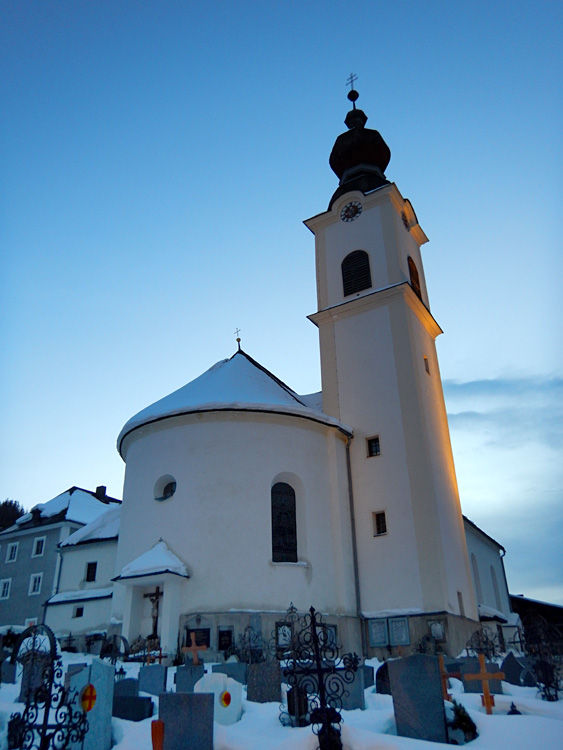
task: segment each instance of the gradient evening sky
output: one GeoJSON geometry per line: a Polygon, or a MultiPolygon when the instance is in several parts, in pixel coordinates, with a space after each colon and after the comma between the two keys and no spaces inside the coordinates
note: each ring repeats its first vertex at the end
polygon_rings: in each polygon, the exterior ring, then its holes
{"type": "Polygon", "coordinates": [[[115,449],[116,434],[134,413],[187,382],[236,349],[234,329],[240,327],[244,349],[301,394],[320,389],[317,329],[305,317],[316,310],[313,237],[301,221],[324,210],[337,183],[327,161],[348,109],[345,81],[352,71],[358,75],[359,104],[390,146],[392,157],[386,174],[410,200],[430,241],[422,250],[433,315],[445,332],[438,345],[463,510],[467,516],[507,548],[505,562],[511,592],[563,604],[563,519],[561,285],[561,103],[562,5],[558,2],[379,2],[197,2],[166,0],[1,0],[0,11],[1,102],[0,143],[0,219],[2,320],[0,498],[14,498],[28,508],[76,485],[92,489],[104,483],[112,495],[121,497],[124,466],[115,449]]]}

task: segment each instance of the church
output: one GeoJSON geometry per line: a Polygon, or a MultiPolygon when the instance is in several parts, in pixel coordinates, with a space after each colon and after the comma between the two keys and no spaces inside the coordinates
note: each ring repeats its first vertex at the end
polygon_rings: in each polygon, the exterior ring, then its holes
{"type": "MultiPolygon", "coordinates": [[[[110,533],[97,518],[95,530],[86,526],[63,543],[68,548],[80,549],[86,565],[88,543],[111,549],[113,591],[106,601],[106,621],[130,641],[156,632],[163,650],[173,654],[195,630],[197,641],[216,655],[235,642],[249,624],[268,640],[291,603],[301,612],[316,607],[345,650],[368,656],[413,649],[430,635],[446,653],[457,655],[479,626],[479,614],[457,485],[435,343],[441,329],[431,313],[420,248],[428,241],[411,204],[385,175],[391,152],[379,132],[366,127],[367,117],[356,105],[357,91],[348,94],[352,107],[345,119],[347,130],[337,137],[329,162],[339,181],[326,209],[304,222],[315,237],[317,308],[308,318],[319,330],[322,392],[300,396],[240,348],[191,382],[134,415],[118,434],[117,448],[126,465],[122,507],[111,511],[110,533]]],[[[47,606],[47,624],[57,607],[47,606]]]]}

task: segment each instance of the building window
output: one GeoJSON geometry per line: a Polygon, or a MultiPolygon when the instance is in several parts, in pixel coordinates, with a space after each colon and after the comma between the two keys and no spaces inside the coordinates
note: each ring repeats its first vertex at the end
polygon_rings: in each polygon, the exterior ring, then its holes
{"type": "Polygon", "coordinates": [[[358,293],[372,286],[369,257],[365,251],[357,250],[349,254],[343,261],[341,265],[343,285],[343,293],[345,297],[355,293],[358,293]]]}
{"type": "Polygon", "coordinates": [[[272,522],[272,562],[297,562],[296,498],[294,489],[286,483],[278,482],[272,487],[271,494],[272,522]]]}
{"type": "Polygon", "coordinates": [[[7,578],[9,579],[4,579],[0,580],[0,600],[4,600],[9,599],[10,595],[11,585],[11,578],[7,578]]]}
{"type": "Polygon", "coordinates": [[[36,595],[40,594],[41,590],[42,578],[42,573],[39,573],[30,575],[30,581],[28,595],[36,595]]]}
{"type": "Polygon", "coordinates": [[[7,547],[6,562],[15,562],[17,558],[18,549],[19,543],[17,542],[9,543],[7,547]]]}
{"type": "Polygon", "coordinates": [[[175,494],[177,486],[175,478],[170,475],[163,475],[156,481],[154,488],[154,498],[158,501],[163,501],[169,499],[175,494]]]}
{"type": "Polygon", "coordinates": [[[491,564],[490,570],[495,600],[496,607],[498,611],[502,612],[502,607],[499,588],[495,570],[491,564]]]}
{"type": "Polygon", "coordinates": [[[384,511],[380,511],[372,514],[373,520],[373,526],[374,536],[379,536],[387,534],[386,515],[384,511]]]}
{"type": "Polygon", "coordinates": [[[97,566],[97,562],[88,562],[87,565],[85,578],[86,582],[93,582],[96,580],[97,566]]]}
{"type": "Polygon", "coordinates": [[[84,607],[82,606],[75,606],[73,614],[73,618],[79,618],[83,617],[84,611],[84,607]]]}
{"type": "Polygon", "coordinates": [[[380,456],[380,440],[379,436],[375,436],[367,439],[367,443],[368,457],[380,456]]]}
{"type": "Polygon", "coordinates": [[[26,618],[24,624],[25,628],[30,627],[38,624],[38,618],[36,617],[32,617],[30,618],[26,618]]]}
{"type": "Polygon", "coordinates": [[[465,613],[463,599],[462,593],[459,591],[457,591],[458,604],[459,608],[460,615],[465,618],[465,613]]]}
{"type": "Polygon", "coordinates": [[[46,537],[39,537],[34,539],[32,553],[32,557],[38,557],[43,556],[44,553],[46,537]]]}
{"type": "Polygon", "coordinates": [[[430,370],[428,358],[425,355],[424,357],[424,364],[426,372],[426,373],[430,375],[430,370]]]}
{"type": "Polygon", "coordinates": [[[477,595],[477,604],[483,604],[483,596],[480,578],[478,566],[476,557],[474,553],[471,553],[471,563],[475,587],[477,595]]]}
{"type": "Polygon", "coordinates": [[[409,255],[408,259],[408,263],[410,278],[410,283],[413,290],[422,302],[421,288],[418,270],[415,263],[409,255]]]}

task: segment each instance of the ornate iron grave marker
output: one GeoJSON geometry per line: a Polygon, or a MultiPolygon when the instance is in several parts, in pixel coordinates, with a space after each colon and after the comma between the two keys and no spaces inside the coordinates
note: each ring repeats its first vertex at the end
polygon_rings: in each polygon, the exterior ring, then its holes
{"type": "MultiPolygon", "coordinates": [[[[347,693],[346,685],[353,683],[359,664],[359,657],[355,654],[346,654],[341,657],[333,629],[323,621],[322,617],[311,607],[308,614],[300,617],[292,604],[283,623],[278,624],[274,637],[277,655],[288,662],[282,671],[290,686],[293,695],[308,696],[300,713],[307,709],[307,714],[298,717],[298,724],[309,723],[313,724],[313,732],[319,737],[319,750],[342,750],[340,726],[342,719],[340,712],[343,698],[347,693]]],[[[284,723],[294,723],[288,712],[282,711],[279,719],[284,723]]]]}
{"type": "Polygon", "coordinates": [[[57,645],[52,631],[43,624],[27,628],[19,637],[14,647],[10,663],[18,662],[24,665],[24,675],[22,679],[22,692],[25,697],[25,711],[12,714],[8,724],[8,749],[13,750],[65,750],[71,742],[80,742],[89,730],[85,712],[77,703],[77,695],[64,688],[62,663],[57,651],[57,645]]]}

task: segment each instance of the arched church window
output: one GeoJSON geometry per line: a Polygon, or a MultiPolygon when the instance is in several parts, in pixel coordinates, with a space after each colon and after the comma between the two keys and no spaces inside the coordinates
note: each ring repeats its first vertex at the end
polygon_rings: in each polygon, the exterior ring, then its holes
{"type": "Polygon", "coordinates": [[[421,291],[420,280],[418,270],[416,265],[413,259],[409,255],[408,259],[408,263],[410,278],[410,283],[413,290],[422,302],[422,296],[421,291]]]}
{"type": "Polygon", "coordinates": [[[273,485],[271,492],[272,522],[272,562],[297,562],[296,498],[294,489],[288,484],[281,481],[273,485]]]}
{"type": "Polygon", "coordinates": [[[491,564],[490,569],[491,577],[492,581],[496,607],[500,611],[502,611],[502,608],[499,588],[496,573],[492,565],[491,564]]]}
{"type": "Polygon", "coordinates": [[[369,258],[368,254],[362,250],[356,250],[345,257],[341,264],[343,284],[343,292],[344,296],[348,296],[352,294],[360,292],[372,286],[369,258]]]}

